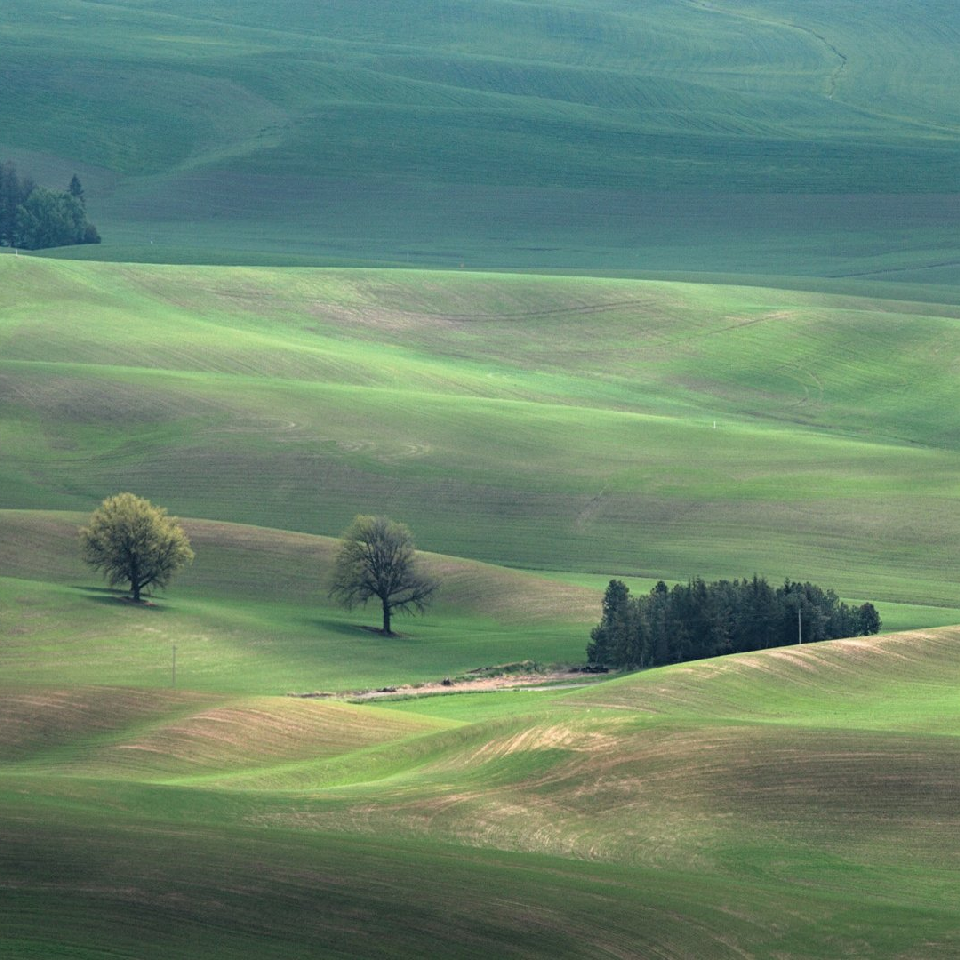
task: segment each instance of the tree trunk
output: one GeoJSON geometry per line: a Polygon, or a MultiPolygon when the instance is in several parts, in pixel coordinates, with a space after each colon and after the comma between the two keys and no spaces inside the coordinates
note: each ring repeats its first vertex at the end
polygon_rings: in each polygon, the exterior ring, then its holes
{"type": "Polygon", "coordinates": [[[388,636],[392,635],[391,624],[391,608],[387,600],[383,598],[382,602],[383,610],[383,633],[388,636]]]}
{"type": "Polygon", "coordinates": [[[139,564],[136,557],[131,557],[128,575],[131,588],[133,602],[140,603],[140,593],[141,587],[139,573],[139,564]]]}

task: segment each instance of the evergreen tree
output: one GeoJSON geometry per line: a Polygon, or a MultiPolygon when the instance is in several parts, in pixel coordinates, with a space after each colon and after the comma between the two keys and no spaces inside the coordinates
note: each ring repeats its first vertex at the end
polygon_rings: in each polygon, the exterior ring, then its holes
{"type": "Polygon", "coordinates": [[[27,198],[34,187],[31,181],[21,181],[12,162],[8,161],[0,165],[0,245],[7,246],[12,246],[16,227],[17,213],[19,207],[27,198]]]}
{"type": "Polygon", "coordinates": [[[717,581],[708,584],[700,578],[669,588],[660,580],[646,597],[632,598],[622,581],[611,580],[604,595],[600,622],[592,631],[586,654],[590,663],[630,668],[659,665],[797,643],[802,628],[802,643],[879,632],[880,618],[872,604],[865,604],[855,610],[840,601],[835,593],[810,583],[787,581],[775,591],[765,579],[755,575],[751,580],[717,581]]]}
{"type": "Polygon", "coordinates": [[[78,176],[74,173],[71,179],[68,189],[69,195],[78,201],[80,204],[85,206],[85,198],[84,191],[78,176]]]}
{"type": "Polygon", "coordinates": [[[878,633],[882,626],[880,615],[872,603],[867,602],[858,607],[857,614],[858,628],[857,633],[860,635],[870,635],[878,633]]]}
{"type": "Polygon", "coordinates": [[[642,654],[637,648],[638,644],[631,635],[634,629],[634,607],[629,594],[629,589],[621,580],[611,580],[604,594],[600,624],[591,631],[591,641],[587,649],[588,662],[599,665],[635,662],[639,665],[642,654]]]}

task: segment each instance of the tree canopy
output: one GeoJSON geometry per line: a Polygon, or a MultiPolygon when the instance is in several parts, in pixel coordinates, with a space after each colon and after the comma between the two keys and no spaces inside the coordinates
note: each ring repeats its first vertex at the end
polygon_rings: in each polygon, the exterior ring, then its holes
{"type": "Polygon", "coordinates": [[[765,648],[877,633],[881,626],[881,618],[871,602],[855,608],[841,602],[835,593],[812,584],[787,581],[775,590],[764,578],[755,576],[751,579],[706,583],[700,578],[669,588],[660,580],[647,596],[633,598],[621,580],[611,580],[604,595],[600,622],[592,631],[587,650],[588,661],[595,664],[633,668],[661,665],[765,648]]]}
{"type": "Polygon", "coordinates": [[[150,502],[131,493],[121,493],[106,499],[91,517],[88,525],[79,529],[84,561],[104,574],[111,586],[128,582],[133,600],[139,602],[143,591],[153,587],[166,588],[175,573],[195,557],[188,539],[177,519],[167,516],[166,509],[153,506],[150,502]]]}
{"type": "Polygon", "coordinates": [[[96,229],[87,219],[84,189],[75,173],[67,191],[60,192],[39,186],[30,178],[20,179],[12,162],[0,163],[0,245],[28,250],[44,249],[59,246],[101,242],[96,229]]]}
{"type": "Polygon", "coordinates": [[[382,633],[392,636],[392,616],[394,612],[423,614],[438,585],[437,581],[419,569],[412,536],[407,526],[384,517],[357,515],[342,535],[342,545],[337,555],[329,592],[331,596],[349,610],[374,598],[380,601],[382,612],[382,633]]]}

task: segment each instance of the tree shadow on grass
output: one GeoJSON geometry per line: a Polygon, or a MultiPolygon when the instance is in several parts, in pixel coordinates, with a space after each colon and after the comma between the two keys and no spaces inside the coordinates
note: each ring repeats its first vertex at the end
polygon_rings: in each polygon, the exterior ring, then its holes
{"type": "Polygon", "coordinates": [[[388,636],[384,634],[381,629],[369,626],[349,623],[332,619],[314,618],[308,618],[304,622],[314,628],[320,628],[327,632],[362,639],[369,639],[371,635],[392,640],[403,640],[410,639],[407,635],[400,633],[394,633],[388,636]]]}
{"type": "Polygon", "coordinates": [[[137,603],[130,596],[128,592],[106,587],[73,587],[77,592],[83,595],[85,599],[93,603],[112,606],[124,605],[131,608],[147,610],[154,612],[162,612],[165,608],[160,606],[151,598],[144,599],[137,603]]]}

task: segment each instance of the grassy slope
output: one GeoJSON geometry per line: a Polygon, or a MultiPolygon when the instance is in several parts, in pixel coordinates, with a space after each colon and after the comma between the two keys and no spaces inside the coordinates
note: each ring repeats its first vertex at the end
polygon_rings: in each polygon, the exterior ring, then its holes
{"type": "MultiPolygon", "coordinates": [[[[602,577],[581,585],[557,575],[550,579],[475,562],[426,554],[423,562],[444,582],[437,601],[425,619],[399,621],[402,638],[387,640],[368,630],[379,622],[376,609],[348,613],[330,606],[324,586],[336,541],[326,538],[204,521],[187,521],[187,529],[199,557],[195,565],[182,573],[168,597],[159,597],[151,608],[131,608],[117,592],[102,588],[78,559],[75,533],[83,514],[0,510],[0,607],[3,611],[0,670],[7,683],[58,684],[68,672],[72,682],[164,688],[170,686],[175,646],[178,686],[192,690],[276,695],[291,692],[353,690],[437,680],[479,667],[532,659],[544,665],[582,662],[589,627],[597,621],[602,577]]],[[[952,623],[960,617],[955,608],[880,603],[887,630],[907,625],[952,623]]],[[[637,592],[649,589],[650,583],[631,583],[637,592]]]]}
{"type": "MultiPolygon", "coordinates": [[[[950,956],[956,954],[957,631],[949,629],[758,654],[646,673],[583,691],[442,697],[376,707],[310,702],[264,694],[426,679],[495,660],[580,654],[600,584],[580,571],[637,558],[636,528],[659,576],[769,557],[797,576],[829,570],[862,595],[952,603],[949,511],[957,434],[948,400],[956,322],[953,308],[764,290],[489,276],[140,268],[3,259],[4,509],[0,510],[0,559],[4,692],[0,698],[2,947],[7,956],[221,957],[329,955],[440,956],[950,956]],[[424,504],[411,520],[429,548],[444,547],[466,504],[490,512],[475,536],[501,559],[568,566],[568,583],[436,556],[449,584],[438,610],[398,643],[383,643],[317,596],[333,542],[317,535],[226,523],[253,517],[296,528],[337,529],[310,497],[336,505],[338,469],[364,501],[340,511],[424,504]],[[74,527],[105,491],[133,482],[177,511],[220,518],[188,521],[199,559],[157,607],[134,609],[95,587],[73,552],[74,527]],[[622,527],[652,487],[670,536],[657,541],[655,525],[622,527]],[[177,643],[180,693],[167,688],[171,643],[177,643]],[[777,509],[793,519],[791,539],[776,540],[777,509]],[[438,476],[467,494],[434,497],[438,476]],[[526,538],[517,517],[544,535],[526,538]]],[[[901,610],[921,623],[932,611],[901,610]]]]}
{"type": "Polygon", "coordinates": [[[957,283],[956,203],[954,179],[960,122],[953,56],[959,24],[955,7],[942,1],[905,14],[897,0],[874,3],[867,19],[855,3],[762,3],[680,4],[658,0],[631,9],[619,3],[522,4],[483,0],[454,4],[415,0],[402,8],[379,0],[358,13],[346,3],[315,6],[292,0],[271,4],[113,2],[105,12],[75,0],[42,0],[24,11],[0,13],[9,41],[4,64],[14,96],[0,106],[1,151],[59,183],[80,168],[106,243],[94,253],[113,259],[295,263],[350,261],[780,274],[867,274],[957,283]]]}
{"type": "Polygon", "coordinates": [[[955,307],[769,290],[620,281],[399,272],[229,270],[118,266],[0,258],[0,373],[4,507],[91,510],[106,494],[125,487],[164,504],[177,514],[336,536],[356,512],[386,512],[410,523],[424,549],[531,568],[669,578],[765,575],[819,579],[856,598],[953,606],[956,531],[952,510],[960,435],[952,370],[960,345],[955,307]]]}
{"type": "Polygon", "coordinates": [[[4,611],[0,671],[9,683],[57,683],[68,669],[73,682],[167,687],[171,681],[173,650],[176,646],[178,685],[194,690],[280,693],[360,689],[441,679],[476,667],[532,659],[545,663],[582,661],[589,626],[596,618],[598,591],[469,561],[427,555],[423,560],[444,585],[427,619],[397,621],[402,638],[387,640],[365,629],[379,624],[377,609],[347,613],[331,606],[325,592],[335,540],[247,527],[191,520],[186,526],[199,559],[153,607],[136,609],[99,585],[77,559],[76,530],[84,515],[0,510],[0,604],[4,611]]]}
{"type": "MultiPolygon", "coordinates": [[[[190,531],[204,551],[167,602],[136,612],[94,589],[67,548],[77,517],[122,484],[187,514],[334,535],[356,509],[386,509],[409,520],[429,549],[565,569],[572,582],[589,570],[683,577],[761,572],[822,578],[855,595],[954,604],[954,308],[796,293],[495,277],[147,269],[30,263],[0,257],[0,509],[0,562],[4,694],[0,699],[0,948],[12,958],[327,956],[437,956],[956,956],[957,638],[954,630],[756,655],[641,675],[581,693],[442,698],[375,709],[267,698],[279,689],[398,681],[537,652],[580,650],[593,594],[443,559],[454,593],[401,647],[374,642],[354,664],[361,620],[323,609],[311,577],[329,554],[323,538],[197,520],[190,531]],[[164,692],[170,643],[178,643],[184,692],[164,692]],[[548,619],[530,615],[528,583],[550,603],[548,619]]],[[[958,283],[955,185],[957,12],[950,4],[874,3],[868,22],[853,4],[583,4],[365,4],[313,4],[43,2],[1,13],[5,75],[18,93],[0,104],[0,152],[59,186],[79,169],[107,244],[92,253],[111,259],[292,263],[342,260],[838,276],[958,283]]],[[[902,623],[943,623],[944,610],[892,608],[902,623]]],[[[906,284],[923,300],[956,298],[906,284]]]]}
{"type": "Polygon", "coordinates": [[[645,956],[684,957],[949,956],[957,949],[956,781],[960,644],[953,630],[750,655],[643,674],[579,692],[410,701],[389,707],[358,707],[277,699],[78,687],[8,691],[2,700],[0,802],[5,815],[3,928],[7,955],[19,957],[74,951],[76,956],[154,956],[253,957],[267,941],[277,956],[422,956],[425,941],[435,956],[645,956]],[[60,921],[54,928],[40,922],[55,889],[60,921]]]}

